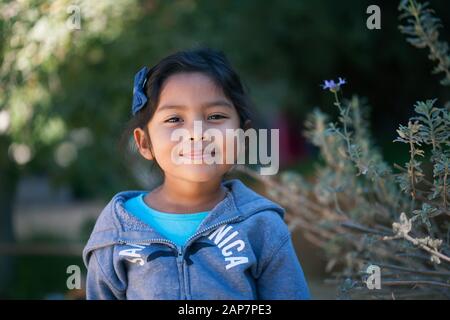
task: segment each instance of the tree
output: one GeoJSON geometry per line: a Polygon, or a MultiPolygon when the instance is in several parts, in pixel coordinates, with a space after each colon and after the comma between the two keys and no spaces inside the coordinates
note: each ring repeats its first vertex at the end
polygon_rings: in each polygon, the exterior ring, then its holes
{"type": "MultiPolygon", "coordinates": [[[[64,167],[74,160],[74,153],[86,143],[90,136],[89,129],[74,128],[74,118],[64,116],[72,105],[56,105],[54,97],[62,86],[59,72],[68,57],[79,58],[83,57],[93,41],[112,41],[122,33],[127,23],[139,16],[137,1],[131,0],[120,1],[104,0],[96,2],[88,1],[78,1],[74,7],[71,1],[63,0],[51,1],[9,1],[0,3],[0,25],[2,44],[0,51],[1,62],[0,69],[0,190],[0,242],[13,242],[12,208],[17,182],[21,174],[44,163],[49,171],[60,166],[64,167]],[[65,142],[69,137],[73,140],[72,144],[65,142]]],[[[12,260],[2,256],[0,263],[0,294],[4,292],[10,276],[12,260]]]]}

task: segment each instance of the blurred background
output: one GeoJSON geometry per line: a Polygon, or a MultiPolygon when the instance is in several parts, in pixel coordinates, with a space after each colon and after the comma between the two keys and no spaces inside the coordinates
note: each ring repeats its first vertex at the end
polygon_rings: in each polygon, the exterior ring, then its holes
{"type": "MultiPolygon", "coordinates": [[[[308,176],[317,160],[317,152],[303,137],[303,124],[307,115],[317,105],[330,114],[336,114],[331,95],[324,92],[320,85],[324,79],[346,78],[348,84],[342,88],[348,98],[354,93],[364,96],[372,107],[370,116],[373,135],[388,162],[402,163],[408,155],[392,143],[398,123],[404,123],[413,113],[414,101],[437,98],[438,102],[449,100],[449,90],[437,85],[440,76],[431,74],[433,64],[427,58],[427,53],[410,46],[398,29],[398,1],[377,1],[287,0],[271,1],[249,0],[195,0],[173,1],[133,0],[65,1],[2,0],[0,6],[0,298],[49,299],[84,299],[84,290],[67,290],[67,266],[78,264],[85,275],[81,251],[101,210],[115,193],[123,190],[148,188],[157,183],[158,178],[149,165],[136,162],[135,157],[119,146],[119,140],[130,113],[134,73],[144,65],[151,66],[166,55],[179,50],[205,46],[223,50],[245,83],[255,104],[260,126],[280,129],[280,150],[281,170],[294,170],[308,176]],[[381,8],[381,30],[370,30],[366,28],[367,6],[375,4],[381,8]]],[[[323,261],[298,232],[292,237],[315,299],[335,298],[335,288],[324,284],[323,261]]],[[[450,2],[433,0],[431,4],[442,20],[441,37],[450,39],[450,2]]],[[[258,191],[265,193],[261,186],[244,176],[238,177],[258,191]]]]}

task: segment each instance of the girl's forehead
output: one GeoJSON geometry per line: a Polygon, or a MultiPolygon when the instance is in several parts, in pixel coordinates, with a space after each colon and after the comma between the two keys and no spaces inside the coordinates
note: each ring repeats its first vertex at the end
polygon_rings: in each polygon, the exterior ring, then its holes
{"type": "Polygon", "coordinates": [[[221,87],[217,85],[211,77],[201,72],[184,72],[172,75],[167,78],[163,85],[160,93],[159,102],[156,110],[159,111],[168,105],[180,105],[185,106],[194,105],[204,107],[202,106],[214,105],[214,103],[219,101],[224,102],[215,105],[224,105],[228,104],[233,107],[232,103],[225,95],[221,87]]]}
{"type": "Polygon", "coordinates": [[[199,72],[184,72],[180,73],[177,73],[170,76],[164,81],[160,94],[160,99],[170,95],[194,94],[199,93],[211,95],[224,95],[222,88],[216,84],[216,82],[209,75],[199,72]]]}

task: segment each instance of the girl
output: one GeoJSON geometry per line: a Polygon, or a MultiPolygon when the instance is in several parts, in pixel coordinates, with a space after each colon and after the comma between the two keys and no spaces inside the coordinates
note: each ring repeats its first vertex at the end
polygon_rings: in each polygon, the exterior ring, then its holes
{"type": "MultiPolygon", "coordinates": [[[[223,176],[234,166],[224,161],[213,163],[203,163],[214,156],[227,154],[227,145],[220,139],[214,139],[214,149],[207,151],[206,142],[212,140],[202,132],[224,133],[231,129],[249,129],[251,125],[248,99],[238,76],[222,53],[209,49],[198,49],[176,53],[165,58],[151,69],[143,68],[135,76],[132,112],[133,136],[139,152],[145,159],[153,161],[161,168],[164,178],[160,186],[150,191],[124,191],[115,195],[100,215],[83,253],[84,263],[88,269],[86,291],[89,299],[309,299],[309,293],[302,269],[294,250],[289,231],[284,221],[284,208],[250,189],[238,179],[223,180],[223,176]],[[175,131],[184,133],[182,137],[183,148],[172,139],[175,131]],[[200,132],[194,126],[200,122],[204,130],[200,132]],[[189,160],[180,163],[179,159],[189,160]]],[[[236,157],[236,150],[229,151],[236,157]]]]}

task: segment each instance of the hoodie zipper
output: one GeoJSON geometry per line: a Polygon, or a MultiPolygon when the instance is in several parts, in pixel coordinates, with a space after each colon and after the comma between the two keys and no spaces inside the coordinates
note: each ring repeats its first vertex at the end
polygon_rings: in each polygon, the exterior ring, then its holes
{"type": "Polygon", "coordinates": [[[130,244],[149,243],[161,243],[166,244],[171,247],[177,251],[177,253],[181,251],[179,249],[178,251],[178,246],[173,242],[167,239],[161,238],[153,238],[151,239],[137,240],[133,240],[127,241],[120,239],[118,241],[119,244],[130,244]]]}
{"type": "Polygon", "coordinates": [[[197,237],[197,236],[206,232],[212,229],[214,229],[220,226],[234,221],[243,218],[240,216],[236,216],[238,217],[231,218],[212,225],[207,228],[206,228],[195,233],[190,237],[186,240],[185,247],[185,248],[189,246],[193,239],[197,237]]]}
{"type": "MultiPolygon", "coordinates": [[[[202,234],[210,230],[215,229],[222,225],[238,220],[242,218],[241,216],[236,216],[238,217],[231,218],[214,224],[204,229],[197,232],[186,240],[184,248],[186,250],[187,247],[197,238],[202,234]]],[[[185,299],[187,299],[189,293],[189,298],[191,298],[190,293],[190,288],[186,288],[190,285],[190,282],[188,278],[188,273],[186,273],[183,278],[184,278],[185,282],[184,289],[184,295],[185,299]]],[[[183,260],[183,274],[184,272],[186,263],[184,259],[183,260]]]]}
{"type": "Polygon", "coordinates": [[[237,220],[241,218],[241,216],[236,216],[238,217],[231,218],[212,225],[207,228],[201,230],[197,232],[186,240],[186,244],[183,246],[179,246],[172,241],[164,238],[157,238],[138,240],[133,240],[127,241],[120,239],[118,241],[119,244],[130,244],[149,243],[147,244],[154,243],[160,243],[168,245],[177,251],[177,256],[182,256],[184,253],[186,248],[195,237],[217,227],[231,222],[237,220]]]}

